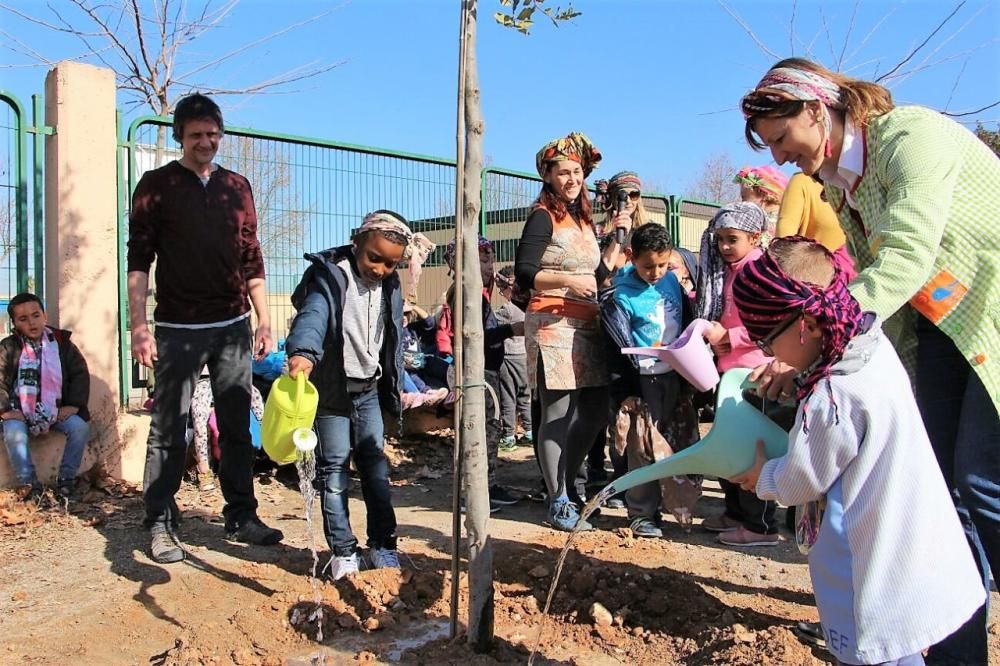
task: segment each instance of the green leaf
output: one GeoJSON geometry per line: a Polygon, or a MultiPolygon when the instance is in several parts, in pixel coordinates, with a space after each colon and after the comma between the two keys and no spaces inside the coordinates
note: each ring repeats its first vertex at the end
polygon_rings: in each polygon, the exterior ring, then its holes
{"type": "Polygon", "coordinates": [[[532,7],[524,7],[517,16],[516,19],[519,21],[529,20],[534,12],[536,10],[532,7]]]}

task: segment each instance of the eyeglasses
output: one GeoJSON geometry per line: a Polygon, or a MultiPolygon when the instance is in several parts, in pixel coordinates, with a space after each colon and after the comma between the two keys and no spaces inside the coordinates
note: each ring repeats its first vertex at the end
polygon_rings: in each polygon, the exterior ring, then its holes
{"type": "Polygon", "coordinates": [[[801,316],[801,312],[797,311],[789,315],[774,329],[765,337],[756,341],[756,345],[765,355],[773,357],[775,355],[772,346],[775,340],[798,320],[801,316]]]}
{"type": "Polygon", "coordinates": [[[637,191],[630,191],[628,194],[630,200],[634,202],[640,200],[641,196],[641,192],[637,191]]]}

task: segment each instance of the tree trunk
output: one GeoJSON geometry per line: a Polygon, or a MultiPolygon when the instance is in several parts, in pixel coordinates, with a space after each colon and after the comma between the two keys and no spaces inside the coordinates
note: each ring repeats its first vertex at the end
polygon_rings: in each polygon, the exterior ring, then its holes
{"type": "Polygon", "coordinates": [[[462,306],[463,383],[467,387],[462,392],[462,421],[461,425],[462,451],[466,505],[466,527],[469,549],[469,610],[468,641],[475,651],[484,652],[492,646],[494,631],[494,604],[492,546],[488,531],[489,505],[485,422],[486,418],[485,399],[490,399],[485,389],[482,296],[483,289],[478,248],[479,214],[481,194],[482,143],[484,124],[481,114],[476,54],[477,0],[465,0],[468,6],[466,15],[465,112],[466,138],[464,167],[460,182],[464,192],[464,208],[461,212],[463,269],[461,278],[462,306]]]}

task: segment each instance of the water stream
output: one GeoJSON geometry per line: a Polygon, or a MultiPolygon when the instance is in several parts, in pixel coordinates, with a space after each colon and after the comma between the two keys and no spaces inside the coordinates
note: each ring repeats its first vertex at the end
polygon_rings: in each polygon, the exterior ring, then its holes
{"type": "Polygon", "coordinates": [[[308,622],[316,622],[317,631],[316,642],[323,642],[322,622],[323,618],[322,594],[317,574],[319,559],[313,526],[313,510],[315,502],[316,490],[313,484],[316,471],[316,460],[312,452],[298,454],[296,462],[299,480],[299,488],[303,497],[304,507],[304,516],[306,521],[310,552],[312,556],[312,565],[309,577],[315,603],[315,609],[307,618],[308,622]]]}
{"type": "Polygon", "coordinates": [[[578,522],[573,531],[569,534],[558,559],[542,613],[541,623],[539,627],[534,646],[529,657],[528,666],[532,666],[543,636],[545,621],[549,611],[565,561],[575,538],[580,531],[583,523],[602,505],[613,496],[619,492],[612,483],[607,486],[587,502],[582,511],[578,522]]]}

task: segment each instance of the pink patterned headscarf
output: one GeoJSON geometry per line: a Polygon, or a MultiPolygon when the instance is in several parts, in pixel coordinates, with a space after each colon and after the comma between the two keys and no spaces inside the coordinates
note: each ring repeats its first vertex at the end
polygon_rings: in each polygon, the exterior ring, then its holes
{"type": "Polygon", "coordinates": [[[848,278],[827,249],[822,249],[830,260],[834,273],[831,283],[824,287],[800,281],[787,275],[771,254],[772,249],[786,243],[807,243],[824,247],[813,240],[800,236],[777,238],[760,258],[746,264],[733,281],[733,297],[743,323],[752,340],[763,340],[791,314],[797,311],[814,317],[822,330],[822,347],[820,359],[800,382],[797,399],[803,400],[812,392],[817,382],[830,375],[833,365],[840,361],[849,342],[861,329],[865,317],[860,305],[847,288],[848,278]]]}

